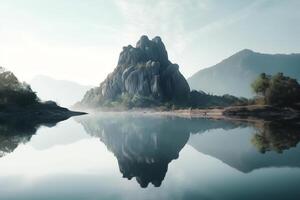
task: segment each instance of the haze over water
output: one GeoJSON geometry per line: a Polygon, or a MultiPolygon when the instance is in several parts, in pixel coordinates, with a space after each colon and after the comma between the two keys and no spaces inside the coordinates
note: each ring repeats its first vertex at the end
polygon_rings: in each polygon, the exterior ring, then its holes
{"type": "Polygon", "coordinates": [[[96,115],[87,115],[74,118],[61,122],[55,126],[38,128],[36,132],[28,127],[19,127],[8,124],[2,124],[0,144],[1,155],[0,162],[0,199],[40,199],[62,200],[91,199],[244,199],[299,199],[300,195],[298,187],[300,183],[300,148],[298,144],[300,136],[296,125],[277,125],[258,122],[254,124],[221,120],[193,119],[142,114],[120,114],[100,113],[96,115]],[[287,133],[284,138],[279,136],[283,130],[287,133]]]}

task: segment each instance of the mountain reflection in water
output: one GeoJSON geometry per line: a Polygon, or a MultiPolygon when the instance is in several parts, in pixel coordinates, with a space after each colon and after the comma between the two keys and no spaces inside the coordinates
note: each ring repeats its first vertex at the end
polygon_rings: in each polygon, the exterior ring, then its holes
{"type": "MultiPolygon", "coordinates": [[[[112,152],[118,161],[119,169],[124,178],[130,179],[135,178],[139,185],[144,188],[151,184],[157,187],[161,185],[167,173],[169,164],[174,160],[178,159],[181,150],[187,145],[191,146],[196,150],[201,153],[217,159],[237,170],[244,173],[249,173],[257,169],[275,167],[300,167],[300,149],[297,145],[300,140],[299,123],[264,122],[260,121],[254,122],[243,122],[224,120],[217,120],[160,116],[143,114],[123,113],[124,114],[106,113],[104,114],[90,115],[82,116],[75,118],[84,128],[89,135],[100,138],[110,152],[112,152]]],[[[17,148],[19,144],[27,143],[36,132],[40,124],[10,120],[0,121],[0,157],[12,152],[17,148]]],[[[47,126],[54,126],[56,123],[51,123],[47,126]]]]}
{"type": "MultiPolygon", "coordinates": [[[[274,150],[274,145],[287,149],[297,144],[300,139],[299,135],[295,126],[287,126],[291,128],[286,130],[287,124],[278,129],[278,125],[271,123],[257,122],[253,124],[235,121],[217,120],[171,117],[128,114],[121,114],[117,115],[108,113],[104,115],[86,116],[78,118],[78,122],[82,124],[87,133],[91,135],[99,138],[114,155],[117,159],[120,171],[124,178],[132,179],[134,176],[141,187],[147,187],[150,182],[156,187],[160,186],[166,175],[169,163],[178,158],[181,150],[187,143],[194,147],[198,151],[217,158],[242,172],[248,172],[262,167],[281,166],[295,166],[300,167],[300,159],[296,154],[288,155],[286,159],[282,155],[279,159],[278,154],[266,155],[260,153],[274,150]],[[256,134],[251,134],[251,138],[243,141],[251,144],[252,149],[243,151],[243,146],[238,145],[239,139],[230,141],[226,140],[222,141],[222,137],[218,135],[211,141],[196,135],[210,135],[209,130],[225,130],[225,131],[245,128],[246,127],[252,127],[256,134]],[[281,130],[285,130],[289,133],[287,137],[284,136],[281,130]],[[193,141],[195,137],[202,142],[193,141]],[[260,162],[260,161],[266,157],[266,161],[260,162]],[[236,146],[240,148],[231,148],[236,146]],[[189,138],[192,134],[193,138],[189,138]],[[284,145],[279,144],[284,143],[284,145]]],[[[230,133],[227,133],[224,137],[230,137],[230,133]]]]}

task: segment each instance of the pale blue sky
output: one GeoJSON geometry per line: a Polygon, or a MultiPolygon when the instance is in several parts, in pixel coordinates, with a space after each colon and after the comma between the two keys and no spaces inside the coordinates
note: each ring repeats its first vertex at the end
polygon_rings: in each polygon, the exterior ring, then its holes
{"type": "Polygon", "coordinates": [[[165,0],[28,0],[0,0],[0,65],[12,70],[23,80],[29,81],[34,75],[42,74],[51,76],[55,78],[72,80],[85,84],[99,84],[115,66],[122,47],[129,44],[135,44],[141,35],[146,34],[151,38],[157,35],[161,36],[169,53],[170,61],[180,64],[180,69],[187,78],[198,70],[212,65],[240,50],[246,48],[261,52],[272,53],[287,53],[300,52],[300,0],[165,0]]]}

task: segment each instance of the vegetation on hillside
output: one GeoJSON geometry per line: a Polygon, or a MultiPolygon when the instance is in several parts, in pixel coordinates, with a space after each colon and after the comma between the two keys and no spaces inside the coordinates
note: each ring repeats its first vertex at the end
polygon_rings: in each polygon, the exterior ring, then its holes
{"type": "Polygon", "coordinates": [[[299,103],[300,97],[300,86],[297,80],[284,75],[283,73],[278,73],[272,76],[262,73],[251,85],[252,88],[256,95],[256,103],[260,104],[278,106],[291,106],[295,105],[299,103]]]}
{"type": "Polygon", "coordinates": [[[159,101],[156,100],[152,97],[145,96],[139,95],[134,95],[126,93],[123,94],[118,96],[113,100],[105,100],[101,99],[99,102],[97,102],[101,107],[114,108],[123,108],[130,109],[135,107],[136,108],[145,108],[154,107],[162,105],[159,101]]]}
{"type": "Polygon", "coordinates": [[[4,68],[0,67],[0,105],[6,105],[10,104],[19,105],[21,106],[33,104],[38,102],[39,101],[37,95],[33,92],[28,84],[19,82],[15,75],[11,72],[10,71],[6,71],[4,68]]]}
{"type": "Polygon", "coordinates": [[[190,92],[190,96],[188,104],[189,107],[194,108],[200,108],[219,107],[225,107],[235,105],[244,105],[248,104],[248,99],[244,98],[240,98],[230,95],[227,94],[222,96],[212,95],[206,93],[202,91],[196,91],[194,90],[190,92]]]}
{"type": "Polygon", "coordinates": [[[38,99],[35,93],[29,90],[17,90],[19,91],[11,90],[4,90],[0,89],[0,105],[14,104],[22,106],[27,105],[33,104],[38,102],[38,99]]]}

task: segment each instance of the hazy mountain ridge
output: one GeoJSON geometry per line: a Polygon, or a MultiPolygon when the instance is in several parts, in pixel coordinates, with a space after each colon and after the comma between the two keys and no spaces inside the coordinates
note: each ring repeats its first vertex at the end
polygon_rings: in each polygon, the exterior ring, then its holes
{"type": "Polygon", "coordinates": [[[64,80],[59,80],[43,75],[37,75],[32,79],[30,83],[33,90],[36,91],[38,96],[43,100],[47,100],[52,99],[56,101],[59,105],[65,106],[67,107],[72,105],[81,100],[85,93],[85,92],[89,90],[93,86],[83,85],[72,81],[64,80]]]}
{"type": "Polygon", "coordinates": [[[199,71],[189,78],[188,81],[191,89],[201,90],[218,95],[229,94],[237,96],[252,97],[253,95],[250,86],[253,80],[261,73],[274,74],[278,72],[282,72],[286,75],[295,78],[299,81],[300,79],[300,54],[267,54],[255,52],[249,49],[245,49],[213,66],[199,71]]]}

